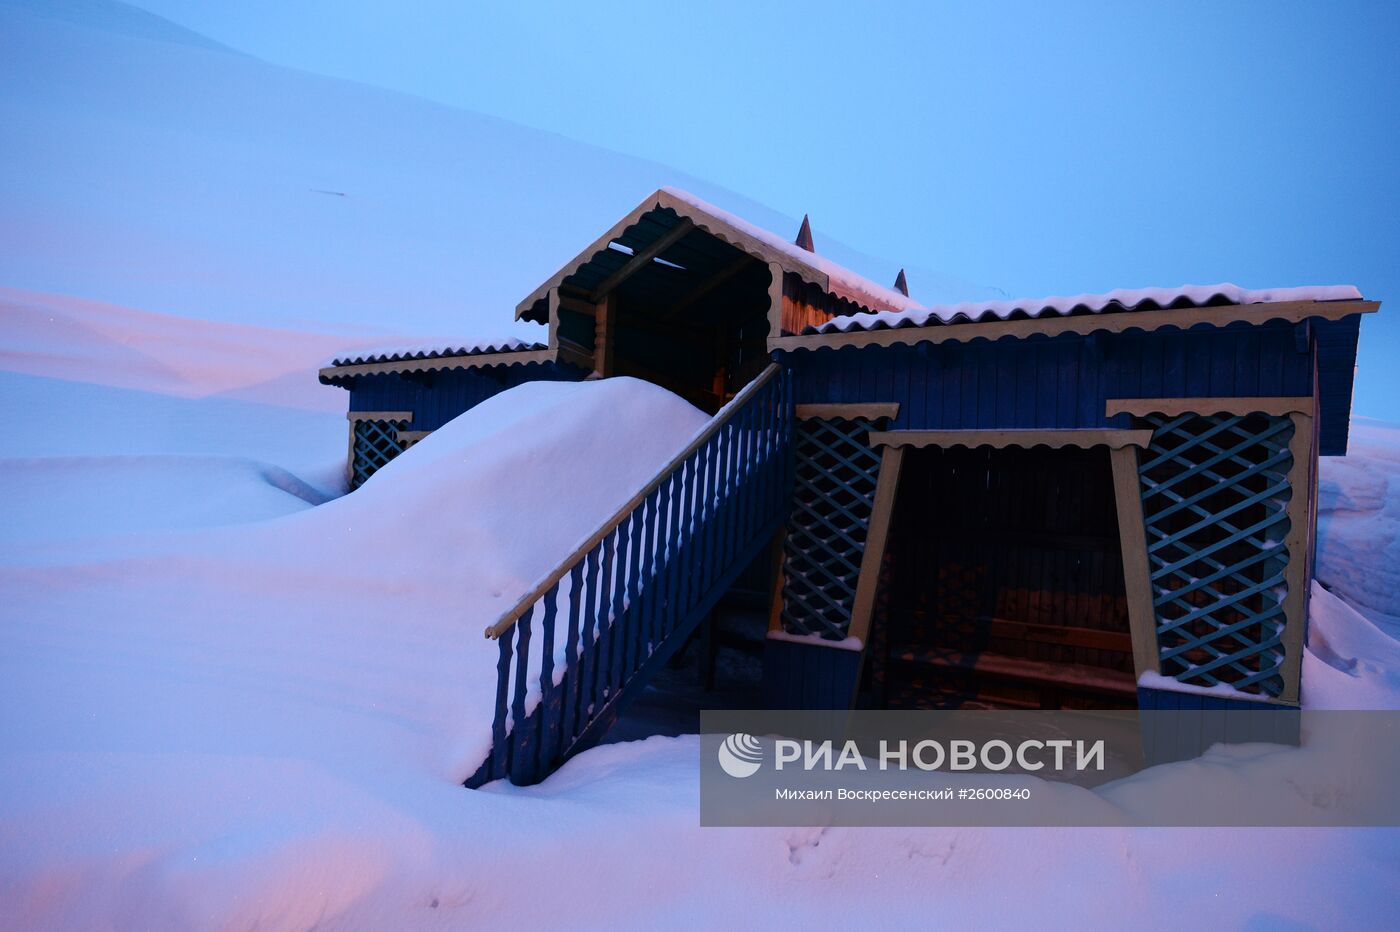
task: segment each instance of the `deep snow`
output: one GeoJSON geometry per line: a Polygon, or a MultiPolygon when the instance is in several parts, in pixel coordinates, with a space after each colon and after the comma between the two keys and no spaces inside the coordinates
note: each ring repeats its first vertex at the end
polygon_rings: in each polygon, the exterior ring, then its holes
{"type": "MultiPolygon", "coordinates": [[[[569,924],[625,927],[863,923],[1013,923],[1095,928],[1171,926],[1183,897],[1200,924],[1238,926],[1380,924],[1400,891],[1400,853],[1392,830],[703,830],[698,827],[695,738],[657,739],[590,750],[538,788],[460,788],[485,748],[496,653],[480,630],[695,433],[704,416],[656,387],[621,379],[581,384],[538,383],[499,395],[419,444],[354,494],[317,507],[261,478],[165,453],[149,436],[142,456],[44,460],[74,443],[61,419],[41,422],[26,438],[25,457],[0,460],[11,515],[28,516],[0,547],[0,704],[0,896],[12,927],[255,926],[274,928],[569,924]],[[200,486],[219,494],[190,509],[200,486]],[[603,412],[611,431],[600,437],[591,427],[603,412]]],[[[1361,548],[1347,561],[1323,560],[1322,577],[1337,593],[1316,589],[1305,685],[1310,706],[1400,707],[1400,644],[1358,612],[1390,551],[1361,548]]],[[[1340,518],[1360,534],[1394,529],[1393,496],[1380,492],[1400,465],[1400,430],[1366,424],[1366,459],[1324,461],[1324,533],[1340,518]]],[[[160,409],[131,399],[185,400],[140,358],[119,354],[81,370],[93,383],[38,379],[60,408],[71,389],[113,393],[132,414],[160,418],[160,409]]],[[[1305,763],[1220,752],[1204,765],[1220,793],[1277,794],[1320,779],[1305,763]]],[[[1185,787],[1168,767],[1100,791],[1055,788],[1065,806],[1132,805],[1136,793],[1185,787]]],[[[320,413],[336,425],[329,440],[311,433],[285,451],[306,461],[343,455],[344,418],[320,413]]],[[[218,359],[222,330],[210,328],[207,353],[218,359]]],[[[186,321],[185,339],[198,341],[199,323],[186,321]]],[[[246,413],[294,410],[250,403],[246,413]]]]}
{"type": "MultiPolygon", "coordinates": [[[[344,395],[313,380],[325,358],[415,332],[495,333],[519,297],[672,173],[550,136],[381,91],[275,68],[104,0],[0,5],[0,203],[0,284],[125,302],[121,307],[36,291],[0,290],[0,806],[0,928],[609,926],[1029,925],[1071,928],[1388,926],[1400,894],[1400,846],[1395,830],[708,830],[698,827],[696,739],[658,739],[593,749],[537,788],[460,788],[482,751],[495,651],[480,629],[694,432],[701,416],[664,392],[624,380],[508,391],[432,437],[343,499],[344,395]],[[613,431],[601,437],[578,426],[602,410],[613,431]]],[[[1358,421],[1351,458],[1324,460],[1319,568],[1304,682],[1311,707],[1400,708],[1400,429],[1358,421]]],[[[1278,792],[1317,777],[1298,762],[1227,754],[1211,758],[1223,792],[1278,792]]],[[[1124,805],[1147,787],[1182,787],[1170,767],[1095,795],[1062,788],[1073,805],[1124,805]]],[[[985,293],[910,270],[923,302],[986,297],[985,293]]],[[[682,185],[778,230],[786,221],[691,179],[682,185]]],[[[895,269],[822,243],[824,254],[888,281],[895,269]]]]}

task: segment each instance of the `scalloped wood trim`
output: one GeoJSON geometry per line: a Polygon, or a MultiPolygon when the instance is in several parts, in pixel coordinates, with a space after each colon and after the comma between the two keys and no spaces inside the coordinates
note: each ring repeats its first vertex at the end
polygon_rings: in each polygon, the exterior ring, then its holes
{"type": "Polygon", "coordinates": [[[887,450],[908,447],[991,447],[995,448],[1014,447],[1087,448],[1106,446],[1114,450],[1130,447],[1144,448],[1151,442],[1152,430],[1090,429],[1021,429],[1017,430],[954,430],[932,431],[912,430],[872,431],[869,436],[871,446],[884,446],[887,450]]]}
{"type": "Polygon", "coordinates": [[[335,381],[357,376],[411,372],[428,372],[458,369],[484,368],[545,363],[555,361],[559,354],[557,348],[547,349],[443,356],[372,363],[364,363],[322,368],[319,372],[320,382],[332,385],[335,381]]]}
{"type": "Polygon", "coordinates": [[[1101,314],[902,327],[891,329],[769,337],[769,351],[789,351],[872,346],[913,346],[922,343],[965,342],[977,339],[1024,338],[1034,335],[1089,334],[1096,332],[1116,333],[1136,329],[1148,331],[1169,327],[1184,329],[1200,324],[1222,327],[1232,323],[1262,324],[1277,320],[1295,323],[1310,318],[1337,320],[1354,314],[1375,312],[1381,304],[1373,301],[1346,301],[1334,302],[1296,301],[1144,311],[1126,311],[1101,314]]]}
{"type": "Polygon", "coordinates": [[[873,420],[884,418],[893,419],[897,417],[900,407],[898,401],[889,403],[864,403],[800,404],[795,407],[796,417],[800,420],[825,419],[850,419],[862,418],[873,420]]]}
{"type": "Polygon", "coordinates": [[[1160,414],[1172,417],[1184,414],[1197,414],[1205,416],[1219,414],[1242,415],[1257,413],[1275,416],[1285,416],[1297,413],[1312,415],[1314,410],[1314,399],[1310,396],[1284,397],[1239,397],[1138,398],[1107,399],[1106,404],[1106,416],[1125,414],[1142,417],[1152,414],[1160,414]]]}

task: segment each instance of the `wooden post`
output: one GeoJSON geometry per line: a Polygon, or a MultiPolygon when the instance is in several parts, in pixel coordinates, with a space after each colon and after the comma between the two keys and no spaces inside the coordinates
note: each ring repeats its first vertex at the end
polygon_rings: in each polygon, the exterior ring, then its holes
{"type": "Polygon", "coordinates": [[[1294,429],[1289,445],[1292,462],[1288,475],[1290,494],[1287,512],[1290,525],[1284,542],[1288,552],[1288,562],[1285,572],[1287,591],[1283,605],[1285,622],[1282,638],[1284,654],[1281,670],[1283,685],[1278,700],[1292,704],[1301,703],[1300,684],[1308,577],[1308,534],[1310,526],[1308,513],[1313,449],[1313,416],[1307,413],[1295,412],[1290,414],[1294,429]]]}
{"type": "Polygon", "coordinates": [[[1138,473],[1138,453],[1134,447],[1124,446],[1110,451],[1132,649],[1136,676],[1160,672],[1159,652],[1148,562],[1146,536],[1138,473]]]}
{"type": "Polygon", "coordinates": [[[613,376],[614,366],[614,340],[616,332],[616,302],[614,296],[610,293],[603,297],[597,305],[595,321],[594,368],[592,378],[607,378],[613,376]]]}
{"type": "Polygon", "coordinates": [[[882,563],[886,546],[902,463],[904,448],[897,446],[887,446],[883,452],[874,501],[859,573],[848,636],[859,638],[863,645],[867,644],[882,563]]]}

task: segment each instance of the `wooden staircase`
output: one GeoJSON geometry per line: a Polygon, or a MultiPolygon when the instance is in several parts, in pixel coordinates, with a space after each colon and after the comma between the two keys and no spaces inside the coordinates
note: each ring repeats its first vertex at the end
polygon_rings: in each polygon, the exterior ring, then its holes
{"type": "Polygon", "coordinates": [[[491,755],[465,783],[472,788],[503,777],[522,785],[539,782],[571,756],[597,743],[627,704],[686,639],[743,570],[771,541],[784,520],[791,493],[793,400],[790,373],[773,363],[720,410],[698,437],[558,567],[485,632],[500,645],[491,755]]]}

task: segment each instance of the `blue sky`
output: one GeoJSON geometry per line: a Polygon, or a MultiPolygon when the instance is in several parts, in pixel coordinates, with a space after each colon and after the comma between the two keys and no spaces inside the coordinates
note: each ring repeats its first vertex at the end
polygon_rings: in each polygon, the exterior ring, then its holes
{"type": "Polygon", "coordinates": [[[1029,296],[1225,280],[1249,287],[1353,282],[1369,297],[1396,301],[1363,324],[1356,412],[1400,421],[1400,180],[1395,154],[1400,148],[1400,8],[1386,3],[955,4],[666,3],[492,4],[244,0],[236,4],[175,0],[141,0],[138,5],[271,62],[401,90],[673,166],[796,216],[810,212],[816,231],[868,252],[1029,296]]]}

